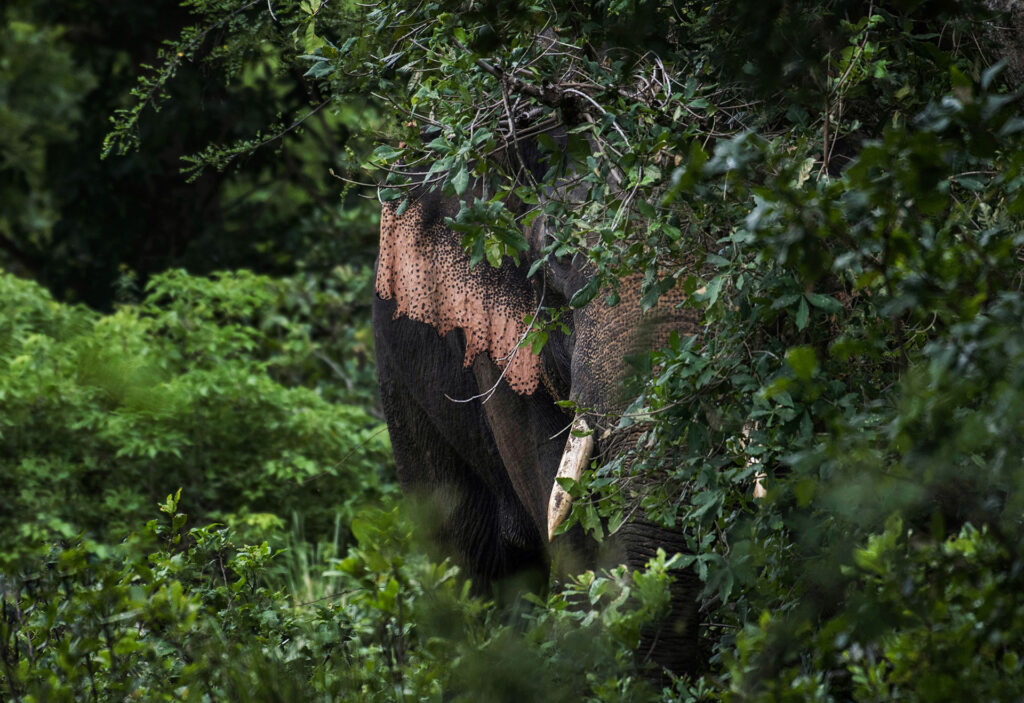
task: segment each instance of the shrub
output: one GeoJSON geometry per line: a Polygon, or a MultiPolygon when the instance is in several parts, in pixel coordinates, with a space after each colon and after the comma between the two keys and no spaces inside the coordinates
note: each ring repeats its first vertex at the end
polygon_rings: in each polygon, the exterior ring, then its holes
{"type": "Polygon", "coordinates": [[[327,532],[339,510],[349,522],[356,506],[394,491],[386,432],[367,406],[372,375],[365,324],[334,340],[314,334],[314,320],[329,308],[339,308],[331,293],[311,291],[301,278],[278,281],[244,272],[199,279],[173,271],[155,278],[140,304],[124,304],[109,316],[56,303],[41,287],[6,274],[0,277],[0,397],[4,411],[0,416],[1,560],[14,564],[21,548],[45,549],[50,540],[84,534],[101,543],[138,523],[158,497],[184,486],[190,511],[202,520],[252,524],[257,531],[282,527],[299,510],[312,531],[327,532]],[[347,374],[348,385],[322,382],[325,375],[347,374]]]}
{"type": "Polygon", "coordinates": [[[662,553],[648,571],[628,576],[623,568],[605,576],[585,574],[532,611],[507,612],[469,594],[469,586],[449,563],[431,561],[412,539],[416,529],[403,508],[366,512],[352,525],[357,541],[341,559],[337,544],[323,545],[321,563],[302,565],[308,583],[326,594],[308,602],[295,603],[285,589],[273,589],[276,565],[296,558],[267,545],[238,546],[230,530],[216,525],[189,529],[180,507],[180,491],[163,501],[160,516],[112,547],[81,537],[53,547],[43,556],[0,578],[0,692],[10,700],[362,700],[506,700],[515,695],[554,701],[595,697],[601,700],[637,700],[654,695],[650,685],[630,675],[633,665],[625,647],[635,646],[639,630],[665,601],[668,563],[662,553]]]}

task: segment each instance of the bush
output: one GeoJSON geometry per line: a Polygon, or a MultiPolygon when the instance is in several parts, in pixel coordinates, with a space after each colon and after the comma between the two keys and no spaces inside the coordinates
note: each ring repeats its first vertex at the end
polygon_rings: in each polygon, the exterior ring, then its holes
{"type": "Polygon", "coordinates": [[[51,548],[44,558],[0,578],[3,609],[0,619],[0,690],[7,699],[36,700],[441,700],[508,700],[525,694],[536,700],[579,700],[581,692],[605,700],[635,700],[653,693],[648,684],[632,677],[627,647],[635,646],[640,627],[665,603],[668,565],[662,553],[648,571],[628,577],[623,568],[603,578],[589,573],[549,598],[544,608],[509,621],[509,614],[469,594],[469,586],[448,562],[432,562],[421,549],[412,548],[415,529],[405,509],[366,512],[353,525],[357,543],[340,559],[337,544],[324,545],[322,563],[300,565],[308,585],[327,594],[308,602],[294,603],[286,590],[267,586],[281,574],[274,565],[299,559],[267,545],[238,546],[222,525],[187,529],[178,491],[159,506],[163,515],[112,548],[82,537],[51,548]]]}
{"type": "Polygon", "coordinates": [[[339,271],[337,280],[271,279],[241,272],[200,279],[173,271],[153,279],[140,303],[122,305],[110,316],[57,303],[39,286],[8,275],[0,276],[0,294],[10,303],[0,314],[3,481],[0,688],[6,698],[29,700],[321,699],[325,700],[492,699],[512,696],[575,701],[582,690],[603,700],[633,700],[655,692],[636,672],[632,655],[641,627],[664,607],[672,561],[661,553],[647,573],[584,574],[545,597],[503,608],[469,594],[471,586],[448,561],[434,561],[416,540],[415,506],[365,509],[395,493],[385,437],[375,416],[343,401],[366,403],[372,371],[366,363],[366,325],[327,336],[350,302],[348,290],[365,288],[366,276],[339,271]],[[161,519],[142,523],[162,490],[161,519]]]}
{"type": "MultiPolygon", "coordinates": [[[[738,221],[710,256],[708,278],[688,284],[712,331],[699,351],[693,339],[679,339],[649,358],[647,387],[636,411],[653,413],[639,469],[663,477],[644,506],[666,524],[679,525],[687,535],[716,625],[711,628],[729,686],[720,693],[729,700],[956,700],[979,695],[986,700],[1014,700],[1022,694],[1018,652],[1024,644],[1024,620],[1015,598],[1024,565],[1022,364],[1024,301],[1020,279],[1022,130],[1024,126],[1014,99],[997,89],[998,66],[970,81],[954,66],[949,74],[953,92],[934,101],[906,125],[886,128],[835,178],[802,179],[801,162],[785,149],[786,137],[768,141],[740,137],[693,161],[682,196],[722,204],[705,210],[707,228],[738,221]],[[753,473],[766,474],[767,499],[751,500],[753,473]]],[[[615,483],[600,475],[594,483],[615,496],[615,483]]]]}
{"type": "Polygon", "coordinates": [[[71,538],[82,532],[102,543],[138,524],[159,497],[185,486],[189,511],[203,520],[251,524],[254,530],[281,529],[297,510],[315,533],[327,533],[339,511],[347,524],[357,505],[393,492],[387,436],[381,422],[366,407],[372,394],[368,328],[353,325],[348,334],[326,339],[317,329],[346,311],[333,292],[311,290],[302,278],[279,281],[242,272],[198,279],[173,271],[153,279],[141,304],[121,306],[110,316],[56,303],[39,286],[8,275],[0,276],[0,396],[5,411],[0,416],[1,558],[14,565],[22,547],[41,549],[55,538],[71,538]],[[343,375],[347,385],[323,382],[326,376],[343,375]]]}

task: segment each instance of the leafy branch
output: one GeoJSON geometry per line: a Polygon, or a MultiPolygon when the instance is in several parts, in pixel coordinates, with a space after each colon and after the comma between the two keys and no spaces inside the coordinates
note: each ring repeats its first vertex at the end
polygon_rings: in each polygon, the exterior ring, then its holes
{"type": "Polygon", "coordinates": [[[158,67],[151,65],[141,65],[144,73],[140,75],[137,86],[130,92],[135,101],[132,107],[117,109],[111,119],[113,126],[112,130],[104,139],[101,154],[104,159],[112,154],[123,155],[139,146],[138,123],[143,113],[148,107],[158,111],[161,103],[168,100],[167,85],[173,79],[184,62],[193,60],[210,33],[223,27],[237,16],[259,4],[263,0],[252,0],[232,10],[219,19],[203,26],[191,26],[186,28],[177,42],[169,42],[159,51],[158,58],[163,64],[158,67]]]}

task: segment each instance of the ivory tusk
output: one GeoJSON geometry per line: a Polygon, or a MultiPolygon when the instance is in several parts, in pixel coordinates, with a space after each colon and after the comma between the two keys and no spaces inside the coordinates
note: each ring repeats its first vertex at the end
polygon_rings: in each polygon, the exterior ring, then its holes
{"type": "MultiPolygon", "coordinates": [[[[763,471],[758,471],[754,477],[754,485],[752,495],[753,499],[760,499],[767,496],[767,492],[764,486],[764,481],[768,475],[763,471]]],[[[743,426],[742,432],[743,436],[742,443],[742,447],[745,449],[749,441],[749,436],[753,424],[749,422],[743,426]]],[[[750,457],[747,461],[747,467],[754,463],[754,458],[750,457]]]]}
{"type": "Polygon", "coordinates": [[[753,498],[758,499],[763,498],[767,496],[767,492],[764,487],[763,482],[767,477],[766,473],[762,472],[758,472],[755,476],[754,481],[753,498]]]}
{"type": "MultiPolygon", "coordinates": [[[[567,477],[577,481],[581,478],[582,474],[592,455],[594,444],[593,434],[586,422],[581,416],[577,416],[573,422],[556,475],[556,479],[567,477]],[[576,436],[585,432],[586,436],[576,436]]],[[[553,540],[555,531],[569,514],[573,499],[555,480],[550,494],[547,519],[549,541],[553,540]]]]}

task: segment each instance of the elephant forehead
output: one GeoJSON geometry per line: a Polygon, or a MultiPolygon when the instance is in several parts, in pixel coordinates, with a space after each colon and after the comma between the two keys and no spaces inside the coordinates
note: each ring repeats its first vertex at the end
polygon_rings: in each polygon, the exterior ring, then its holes
{"type": "Polygon", "coordinates": [[[504,378],[516,393],[527,395],[535,391],[541,378],[541,359],[519,344],[528,329],[524,318],[534,312],[534,291],[520,270],[508,260],[498,269],[482,263],[472,267],[457,234],[444,224],[442,214],[437,208],[429,209],[422,203],[414,203],[399,215],[395,206],[385,204],[381,216],[380,250],[375,288],[378,297],[396,302],[395,318],[402,316],[433,326],[442,337],[454,329],[463,330],[466,346],[464,364],[468,367],[479,354],[486,353],[504,373],[504,378]]]}
{"type": "Polygon", "coordinates": [[[681,335],[700,335],[702,330],[699,313],[695,309],[681,307],[686,295],[677,286],[663,294],[654,308],[645,312],[642,308],[642,274],[623,277],[619,284],[620,303],[614,307],[607,307],[601,301],[606,291],[602,291],[594,302],[575,313],[576,344],[573,359],[574,400],[603,412],[621,412],[632,398],[626,397],[622,382],[630,371],[626,358],[630,355],[666,346],[673,331],[681,335]]]}

